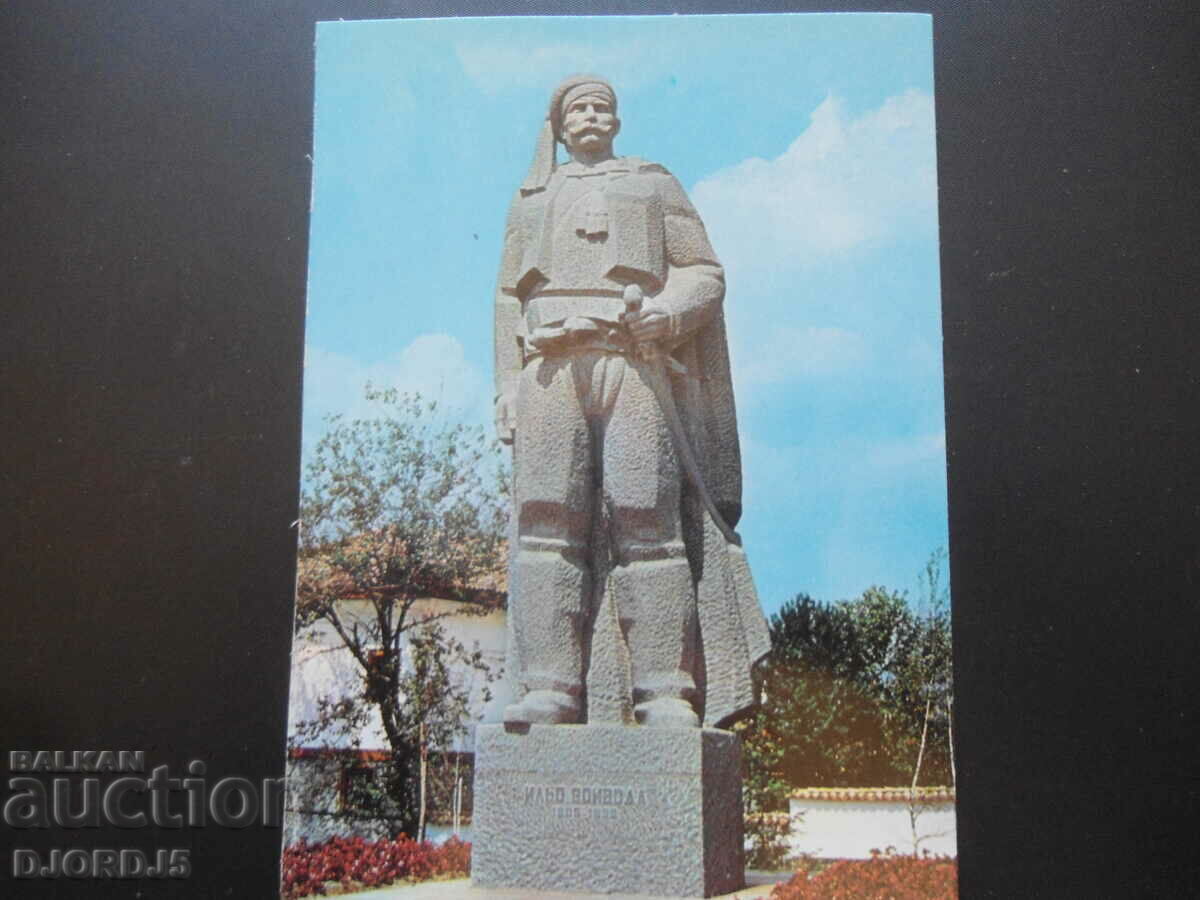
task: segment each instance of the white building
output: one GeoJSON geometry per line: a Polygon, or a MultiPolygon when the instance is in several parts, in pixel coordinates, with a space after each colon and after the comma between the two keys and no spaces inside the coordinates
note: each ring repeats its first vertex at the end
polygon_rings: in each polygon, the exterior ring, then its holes
{"type": "MultiPolygon", "coordinates": [[[[376,807],[369,810],[361,799],[378,784],[379,767],[391,758],[377,710],[371,708],[367,723],[350,735],[327,730],[319,739],[298,746],[289,739],[288,784],[285,845],[303,838],[313,843],[337,833],[375,838],[387,835],[393,822],[376,807]]],[[[461,755],[463,791],[467,793],[466,807],[468,811],[475,724],[501,722],[504,707],[513,701],[512,689],[502,673],[507,644],[505,611],[499,607],[481,615],[461,602],[427,597],[416,602],[407,613],[411,622],[433,617],[468,650],[480,649],[490,670],[501,677],[489,684],[482,673],[465,666],[457,671],[458,683],[469,691],[471,709],[465,731],[447,751],[461,755]],[[492,694],[485,703],[485,688],[492,694]]],[[[363,692],[362,668],[329,622],[321,621],[297,633],[293,646],[288,721],[289,738],[296,734],[298,723],[317,719],[321,698],[334,699],[363,692]]],[[[373,606],[369,600],[349,598],[340,602],[340,614],[347,627],[374,616],[373,606]]]]}

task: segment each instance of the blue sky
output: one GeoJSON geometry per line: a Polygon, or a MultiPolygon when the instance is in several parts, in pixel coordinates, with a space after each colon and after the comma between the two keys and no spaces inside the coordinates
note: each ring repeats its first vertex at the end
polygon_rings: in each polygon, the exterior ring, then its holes
{"type": "Polygon", "coordinates": [[[617,87],[622,128],[615,150],[662,163],[682,181],[702,217],[727,273],[726,309],[745,470],[745,513],[740,527],[766,612],[803,590],[822,600],[848,599],[874,583],[919,594],[918,575],[931,551],[947,544],[931,25],[924,15],[833,14],[805,15],[462,19],[319,23],[317,30],[316,114],[304,406],[304,445],[310,449],[328,412],[363,413],[364,382],[437,396],[464,419],[491,425],[491,308],[506,207],[530,162],[550,91],[563,76],[582,70],[604,75],[617,87]]]}

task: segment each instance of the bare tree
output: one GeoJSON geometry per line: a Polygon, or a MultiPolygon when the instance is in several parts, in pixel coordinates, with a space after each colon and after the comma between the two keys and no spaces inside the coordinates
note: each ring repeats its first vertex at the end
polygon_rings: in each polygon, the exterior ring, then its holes
{"type": "Polygon", "coordinates": [[[920,735],[909,794],[909,813],[914,853],[923,837],[918,834],[917,821],[923,809],[918,793],[918,785],[929,740],[930,727],[937,713],[944,710],[948,760],[952,783],[954,776],[954,763],[951,718],[953,691],[953,677],[948,589],[942,584],[942,568],[946,560],[945,550],[938,549],[927,562],[921,579],[924,596],[914,618],[915,632],[914,648],[906,668],[905,679],[911,686],[910,695],[923,702],[920,735]]]}

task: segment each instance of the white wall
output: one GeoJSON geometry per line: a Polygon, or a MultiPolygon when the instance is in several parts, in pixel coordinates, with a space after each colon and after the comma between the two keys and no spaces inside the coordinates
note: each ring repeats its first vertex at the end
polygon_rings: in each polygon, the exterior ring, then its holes
{"type": "MultiPolygon", "coordinates": [[[[289,705],[289,735],[298,722],[315,718],[318,699],[325,695],[335,699],[361,690],[361,670],[330,625],[322,621],[296,638],[293,645],[289,705]]],[[[451,613],[441,622],[446,629],[469,650],[479,647],[483,652],[485,660],[494,672],[502,672],[507,646],[505,611],[497,610],[483,616],[472,616],[456,612],[463,607],[452,601],[429,599],[418,601],[410,612],[411,616],[451,613]]],[[[468,686],[472,699],[472,724],[501,722],[504,707],[513,701],[512,690],[504,676],[488,685],[478,672],[464,669],[458,676],[468,686]],[[493,699],[484,705],[483,689],[489,687],[493,699]]],[[[359,746],[363,749],[383,749],[388,746],[376,713],[361,732],[359,746]]],[[[344,601],[342,610],[347,620],[370,615],[370,604],[364,601],[344,601]]],[[[473,734],[468,734],[455,743],[455,750],[473,750],[473,734]]],[[[352,742],[348,738],[330,736],[322,745],[348,747],[352,742]]]]}
{"type": "MultiPolygon", "coordinates": [[[[794,823],[791,841],[793,855],[805,854],[823,858],[870,858],[872,848],[885,852],[890,845],[897,853],[914,853],[913,830],[907,802],[900,800],[879,801],[825,800],[792,797],[788,803],[794,823]]],[[[935,855],[956,856],[955,806],[952,800],[921,804],[916,821],[917,853],[927,851],[935,855]]]]}

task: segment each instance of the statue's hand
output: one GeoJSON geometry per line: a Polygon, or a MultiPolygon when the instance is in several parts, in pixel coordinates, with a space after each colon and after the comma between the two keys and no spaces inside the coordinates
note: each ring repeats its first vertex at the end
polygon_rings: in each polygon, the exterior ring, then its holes
{"type": "Polygon", "coordinates": [[[626,313],[624,317],[624,322],[628,328],[631,335],[636,342],[641,343],[656,341],[668,338],[670,334],[670,319],[667,313],[654,309],[645,309],[626,313]]]}
{"type": "Polygon", "coordinates": [[[512,444],[515,436],[516,422],[516,397],[508,394],[498,396],[495,403],[495,425],[498,439],[505,444],[512,444]]]}

